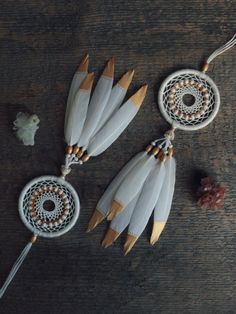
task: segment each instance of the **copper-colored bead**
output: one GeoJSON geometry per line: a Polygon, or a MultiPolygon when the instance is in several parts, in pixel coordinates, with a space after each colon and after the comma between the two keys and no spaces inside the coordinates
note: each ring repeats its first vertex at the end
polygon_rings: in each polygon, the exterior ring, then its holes
{"type": "Polygon", "coordinates": [[[81,158],[83,156],[84,152],[85,151],[80,150],[77,154],[77,158],[81,158]]]}
{"type": "Polygon", "coordinates": [[[162,153],[162,157],[161,155],[159,159],[163,162],[165,162],[167,158],[167,155],[163,154],[162,153]]]}
{"type": "Polygon", "coordinates": [[[79,153],[80,149],[80,147],[79,146],[75,146],[73,149],[73,154],[77,155],[79,153]]]}
{"type": "Polygon", "coordinates": [[[32,217],[38,216],[37,215],[36,211],[32,210],[34,211],[30,211],[31,218],[32,217]]]}
{"type": "Polygon", "coordinates": [[[145,150],[146,150],[147,154],[148,153],[152,150],[153,146],[153,144],[152,146],[151,144],[147,146],[145,150]]]}
{"type": "Polygon", "coordinates": [[[66,153],[70,155],[70,153],[71,155],[73,151],[73,147],[71,146],[67,146],[66,149],[66,153]]]}
{"type": "Polygon", "coordinates": [[[87,154],[86,154],[82,156],[81,160],[84,162],[88,161],[90,158],[91,157],[87,154]]]}
{"type": "Polygon", "coordinates": [[[152,153],[155,157],[160,151],[160,148],[158,147],[154,147],[151,152],[151,155],[152,153]]]}
{"type": "Polygon", "coordinates": [[[163,155],[163,151],[160,149],[156,157],[157,158],[161,159],[162,155],[163,155]]]}

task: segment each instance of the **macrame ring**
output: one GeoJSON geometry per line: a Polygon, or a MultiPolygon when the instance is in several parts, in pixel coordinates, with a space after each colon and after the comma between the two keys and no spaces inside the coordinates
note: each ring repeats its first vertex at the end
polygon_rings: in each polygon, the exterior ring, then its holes
{"type": "Polygon", "coordinates": [[[202,128],[209,124],[215,117],[218,112],[220,104],[220,96],[218,88],[212,79],[204,73],[196,70],[189,69],[185,69],[173,73],[164,80],[160,88],[158,96],[158,101],[160,110],[165,119],[172,125],[177,128],[188,131],[195,130],[202,128]],[[192,96],[193,102],[189,105],[184,102],[185,95],[192,96]]]}
{"type": "Polygon", "coordinates": [[[79,216],[80,208],[80,203],[78,195],[73,187],[66,181],[60,177],[52,176],[43,176],[34,179],[27,184],[22,191],[19,198],[19,211],[21,219],[27,228],[35,234],[39,236],[50,238],[56,237],[62,235],[70,230],[75,224],[79,216]],[[51,205],[48,207],[45,205],[51,205]]]}

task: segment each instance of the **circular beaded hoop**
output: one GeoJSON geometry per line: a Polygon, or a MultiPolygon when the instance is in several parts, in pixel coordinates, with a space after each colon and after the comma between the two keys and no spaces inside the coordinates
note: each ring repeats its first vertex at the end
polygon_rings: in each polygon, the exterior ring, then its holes
{"type": "Polygon", "coordinates": [[[218,89],[216,85],[210,77],[204,73],[196,70],[185,69],[173,73],[165,79],[160,88],[158,96],[158,101],[161,112],[166,120],[175,127],[184,130],[196,130],[204,127],[210,123],[215,117],[219,109],[220,103],[220,97],[218,89]],[[186,94],[193,98],[193,102],[189,105],[185,103],[184,98],[186,94]]]}
{"type": "Polygon", "coordinates": [[[41,176],[43,177],[36,178],[31,181],[25,186],[20,195],[19,202],[19,210],[20,216],[25,226],[35,234],[39,236],[50,238],[59,236],[70,230],[74,225],[79,217],[80,205],[79,197],[73,187],[67,182],[61,178],[54,176],[41,176]],[[50,204],[50,208],[47,208],[46,204],[50,204]]]}

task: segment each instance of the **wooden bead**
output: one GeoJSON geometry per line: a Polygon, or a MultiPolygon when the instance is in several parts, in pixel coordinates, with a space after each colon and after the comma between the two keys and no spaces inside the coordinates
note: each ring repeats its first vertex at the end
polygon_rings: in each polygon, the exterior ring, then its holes
{"type": "Polygon", "coordinates": [[[151,152],[151,155],[152,153],[155,157],[160,151],[160,148],[158,147],[154,147],[151,152]]]}
{"type": "Polygon", "coordinates": [[[163,154],[158,158],[163,162],[165,162],[167,159],[167,155],[163,154]]]}
{"type": "Polygon", "coordinates": [[[75,146],[73,149],[73,154],[77,155],[79,153],[80,149],[80,147],[79,146],[75,146]]]}
{"type": "Polygon", "coordinates": [[[173,155],[173,148],[172,147],[168,149],[168,155],[171,156],[173,155]]]}
{"type": "Polygon", "coordinates": [[[196,83],[195,82],[192,78],[189,83],[190,83],[191,87],[192,86],[196,83]]]}
{"type": "Polygon", "coordinates": [[[190,81],[187,79],[184,80],[184,85],[187,86],[190,84],[190,81]]]}
{"type": "Polygon", "coordinates": [[[84,152],[85,151],[80,150],[77,154],[77,158],[81,158],[83,156],[84,152]]]}
{"type": "Polygon", "coordinates": [[[71,155],[73,151],[73,147],[71,146],[67,146],[66,149],[66,153],[70,155],[70,153],[71,155]]]}
{"type": "Polygon", "coordinates": [[[153,146],[151,144],[147,146],[145,150],[146,150],[147,154],[148,153],[152,150],[153,146]]]}
{"type": "Polygon", "coordinates": [[[82,156],[81,160],[84,162],[88,161],[90,158],[90,156],[86,154],[82,156]]]}

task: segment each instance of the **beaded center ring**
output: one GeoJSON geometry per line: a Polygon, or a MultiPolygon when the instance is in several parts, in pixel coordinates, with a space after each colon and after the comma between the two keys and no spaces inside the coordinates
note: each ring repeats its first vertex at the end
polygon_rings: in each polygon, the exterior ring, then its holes
{"type": "Polygon", "coordinates": [[[161,112],[166,120],[175,127],[184,130],[196,130],[204,127],[210,123],[215,117],[219,109],[220,103],[220,97],[218,89],[216,85],[210,77],[204,73],[196,70],[185,69],[173,73],[165,79],[160,88],[158,96],[158,101],[161,112]],[[190,98],[191,102],[186,101],[190,98]]]}
{"type": "Polygon", "coordinates": [[[61,178],[54,176],[43,176],[33,180],[27,184],[21,193],[19,200],[19,210],[21,219],[28,229],[30,229],[34,234],[45,237],[57,237],[69,231],[75,224],[79,216],[80,206],[79,198],[73,187],[66,181],[61,178]]]}

